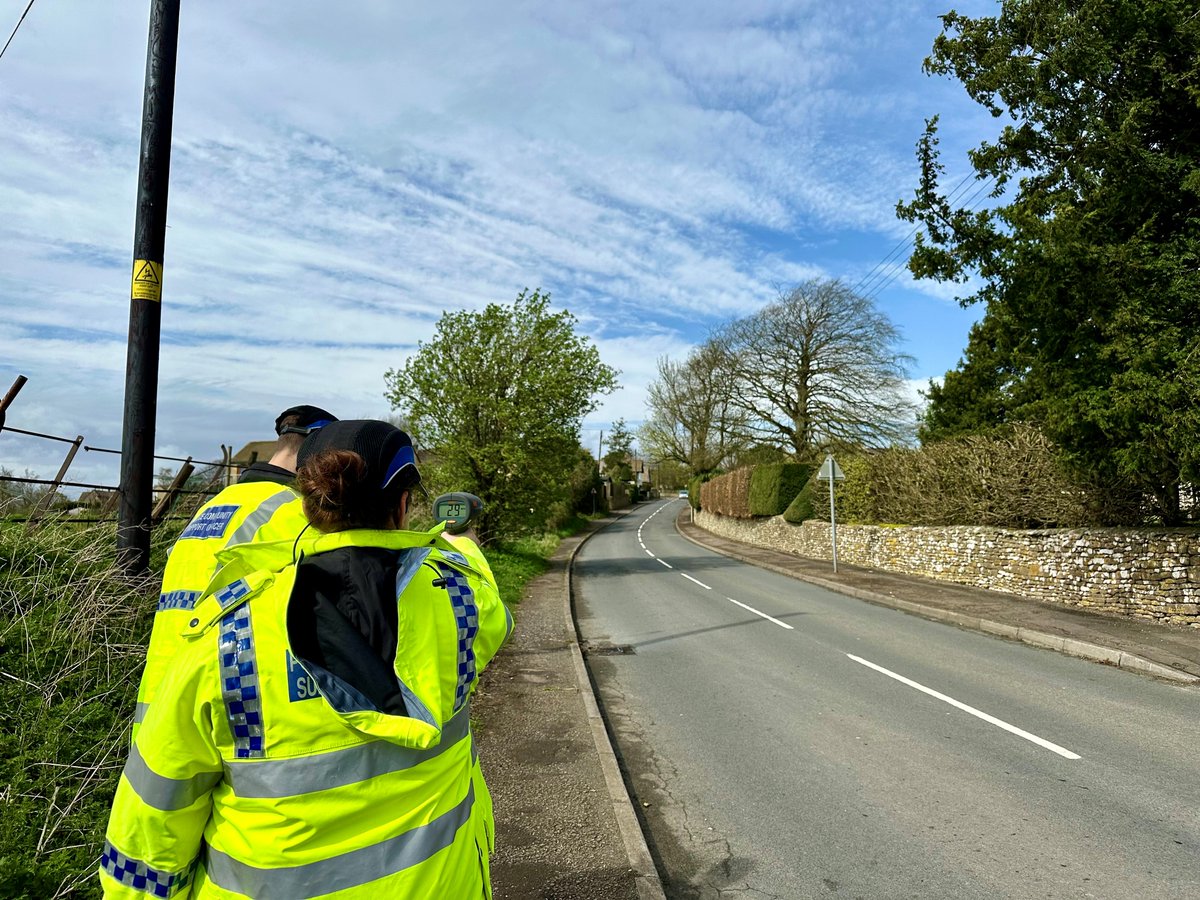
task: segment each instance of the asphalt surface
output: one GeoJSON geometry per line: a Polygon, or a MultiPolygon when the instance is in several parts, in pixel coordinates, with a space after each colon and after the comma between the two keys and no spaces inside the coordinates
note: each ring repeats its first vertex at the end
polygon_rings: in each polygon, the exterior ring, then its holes
{"type": "Polygon", "coordinates": [[[699,900],[733,897],[820,898],[831,896],[949,900],[1040,897],[1173,898],[1199,895],[1200,794],[1193,748],[1200,742],[1193,689],[946,625],[854,599],[701,549],[678,535],[671,520],[672,505],[647,504],[589,540],[576,562],[576,614],[595,680],[645,818],[669,896],[699,900]]]}
{"type": "MultiPolygon", "coordinates": [[[[515,638],[487,672],[475,705],[481,757],[496,804],[497,850],[492,867],[497,898],[651,898],[663,896],[658,875],[638,826],[657,811],[651,806],[633,807],[598,715],[590,681],[582,663],[570,611],[569,561],[583,537],[565,542],[552,572],[533,583],[518,610],[515,638]]],[[[843,566],[835,577],[827,563],[764,550],[713,536],[689,524],[686,503],[664,505],[661,519],[680,511],[679,533],[720,553],[883,606],[1087,658],[1181,684],[1200,682],[1200,635],[1196,631],[1114,619],[929,580],[896,576],[843,566]]],[[[590,663],[599,668],[613,661],[613,647],[593,647],[590,663]]],[[[646,503],[632,511],[642,517],[652,509],[646,503]]],[[[834,879],[823,887],[834,894],[834,879]]],[[[875,675],[865,669],[855,677],[875,675]]]]}

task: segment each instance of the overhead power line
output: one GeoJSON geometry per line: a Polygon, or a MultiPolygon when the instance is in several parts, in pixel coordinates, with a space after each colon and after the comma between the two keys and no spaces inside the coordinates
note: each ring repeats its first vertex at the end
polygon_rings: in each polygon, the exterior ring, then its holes
{"type": "MultiPolygon", "coordinates": [[[[868,298],[873,298],[894,281],[907,265],[907,258],[901,258],[892,263],[890,269],[883,272],[876,278],[868,280],[868,285],[862,289],[868,298]]],[[[961,202],[963,208],[974,210],[978,204],[990,191],[995,182],[994,175],[978,187],[973,193],[961,202]]],[[[909,239],[904,242],[905,251],[910,249],[915,245],[911,237],[916,234],[917,229],[913,229],[909,239]]]]}
{"type": "MultiPolygon", "coordinates": [[[[870,300],[876,297],[897,278],[907,265],[907,253],[914,245],[914,238],[921,226],[915,226],[881,262],[876,264],[855,286],[853,290],[870,300]]],[[[996,180],[994,176],[987,179],[981,184],[962,201],[962,208],[975,210],[994,187],[996,180]]],[[[973,176],[967,175],[955,188],[947,198],[948,203],[954,201],[956,196],[964,193],[963,188],[973,176]]]]}
{"type": "MultiPolygon", "coordinates": [[[[882,267],[886,266],[891,259],[903,251],[906,246],[910,245],[920,226],[914,226],[907,236],[903,239],[852,288],[855,293],[866,283],[872,280],[874,273],[882,267]]],[[[952,201],[968,183],[972,176],[968,173],[959,183],[946,200],[952,201]]]]}
{"type": "Polygon", "coordinates": [[[0,49],[0,59],[4,55],[28,13],[36,0],[30,0],[12,32],[3,49],[0,49]]]}

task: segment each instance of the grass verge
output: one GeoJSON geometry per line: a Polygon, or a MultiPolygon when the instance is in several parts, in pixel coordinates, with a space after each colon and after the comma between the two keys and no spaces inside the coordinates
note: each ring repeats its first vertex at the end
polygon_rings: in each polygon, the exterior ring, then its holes
{"type": "MultiPolygon", "coordinates": [[[[94,871],[112,794],[124,762],[137,685],[158,591],[158,578],[127,579],[115,567],[115,528],[111,525],[83,527],[48,524],[30,530],[19,524],[0,524],[0,728],[5,750],[0,756],[0,899],[17,900],[99,896],[94,871]]],[[[156,542],[155,558],[161,567],[162,540],[156,542]]]]}
{"type": "Polygon", "coordinates": [[[496,542],[485,548],[485,553],[495,575],[502,600],[510,610],[515,610],[520,601],[526,584],[549,569],[549,561],[562,539],[578,533],[586,528],[593,517],[577,515],[555,531],[506,542],[496,542]]]}

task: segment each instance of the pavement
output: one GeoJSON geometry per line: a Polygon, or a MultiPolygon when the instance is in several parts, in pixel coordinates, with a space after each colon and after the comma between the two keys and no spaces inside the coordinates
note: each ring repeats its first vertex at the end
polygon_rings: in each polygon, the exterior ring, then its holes
{"type": "Polygon", "coordinates": [[[619,518],[619,514],[592,523],[588,532],[562,541],[547,573],[531,581],[513,612],[516,624],[512,638],[484,673],[472,706],[473,725],[483,770],[495,804],[496,850],[491,862],[494,900],[666,900],[632,801],[628,794],[583,659],[572,615],[570,566],[579,548],[589,535],[619,518]]]}
{"type": "MultiPolygon", "coordinates": [[[[473,707],[479,751],[495,804],[497,849],[491,863],[495,900],[666,900],[636,807],[629,795],[581,652],[572,612],[571,562],[589,535],[619,518],[620,513],[594,523],[587,533],[563,541],[546,574],[531,582],[515,613],[517,626],[511,641],[485,673],[473,707]]],[[[715,552],[867,602],[1178,683],[1200,685],[1200,630],[1162,625],[1054,605],[1007,594],[840,564],[835,575],[829,561],[813,560],[716,536],[692,524],[685,505],[675,521],[682,536],[715,552]]]]}

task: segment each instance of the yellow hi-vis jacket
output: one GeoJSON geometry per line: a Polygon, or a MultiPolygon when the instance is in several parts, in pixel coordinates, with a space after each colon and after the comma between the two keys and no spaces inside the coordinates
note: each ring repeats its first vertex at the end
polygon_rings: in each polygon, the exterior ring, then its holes
{"type": "Polygon", "coordinates": [[[99,870],[105,898],[185,897],[200,898],[393,898],[443,900],[491,897],[488,856],[495,845],[491,801],[470,736],[469,699],[479,675],[511,632],[512,622],[493,582],[469,556],[435,532],[357,530],[302,538],[298,543],[301,561],[273,574],[258,567],[280,551],[265,544],[241,545],[222,552],[223,571],[197,603],[187,644],[142,724],[117,788],[99,870]],[[336,549],[369,547],[396,550],[397,641],[393,670],[408,714],[386,714],[335,674],[295,655],[289,635],[288,610],[304,560],[336,549]]]}
{"type": "MultiPolygon", "coordinates": [[[[270,480],[231,484],[198,510],[171,549],[164,572],[161,590],[138,692],[133,729],[134,737],[163,679],[175,664],[185,644],[184,632],[194,615],[195,606],[219,568],[217,553],[229,547],[250,542],[292,542],[307,526],[299,493],[287,486],[270,480]]],[[[278,570],[292,560],[292,545],[278,547],[280,557],[270,568],[278,570]]]]}

